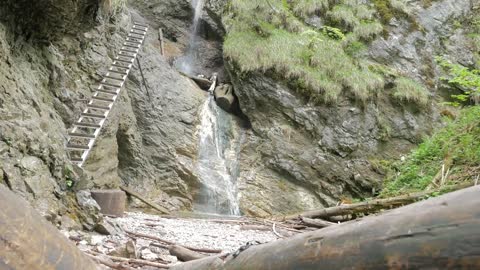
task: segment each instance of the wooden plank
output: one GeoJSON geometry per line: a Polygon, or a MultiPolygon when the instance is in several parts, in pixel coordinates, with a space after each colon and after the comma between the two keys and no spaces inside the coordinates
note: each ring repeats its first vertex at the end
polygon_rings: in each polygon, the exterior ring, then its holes
{"type": "Polygon", "coordinates": [[[134,197],[135,197],[149,206],[158,211],[164,214],[169,214],[170,212],[170,211],[163,207],[147,199],[138,193],[131,189],[125,186],[120,186],[120,188],[128,194],[134,197]]]}

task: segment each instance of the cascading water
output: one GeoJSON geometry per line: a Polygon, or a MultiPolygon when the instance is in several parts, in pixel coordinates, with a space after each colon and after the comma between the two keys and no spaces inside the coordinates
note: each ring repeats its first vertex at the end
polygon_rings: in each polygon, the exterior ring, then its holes
{"type": "Polygon", "coordinates": [[[239,173],[238,160],[241,142],[243,135],[241,128],[237,126],[234,117],[217,107],[212,95],[209,95],[202,108],[201,113],[201,124],[199,130],[199,140],[198,161],[197,166],[201,187],[197,196],[194,209],[199,212],[233,215],[239,215],[238,192],[236,182],[239,173]]]}
{"type": "Polygon", "coordinates": [[[197,39],[199,31],[200,20],[202,16],[203,12],[204,4],[204,0],[191,0],[192,7],[194,8],[194,16],[193,21],[190,38],[185,55],[179,58],[176,62],[177,68],[187,74],[195,75],[197,74],[192,74],[194,70],[196,58],[197,49],[198,41],[197,39]]]}

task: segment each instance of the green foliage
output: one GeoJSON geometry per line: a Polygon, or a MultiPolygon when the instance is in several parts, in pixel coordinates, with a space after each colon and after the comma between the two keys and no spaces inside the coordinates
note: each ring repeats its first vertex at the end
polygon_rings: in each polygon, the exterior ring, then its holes
{"type": "Polygon", "coordinates": [[[394,16],[394,12],[392,8],[389,0],[372,0],[372,1],[380,16],[382,21],[384,24],[388,24],[390,21],[394,16]]]}
{"type": "Polygon", "coordinates": [[[348,29],[351,29],[360,23],[359,19],[356,16],[352,7],[345,5],[335,5],[332,10],[327,13],[327,16],[334,22],[348,29]]]}
{"type": "MultiPolygon", "coordinates": [[[[416,150],[414,150],[404,162],[399,161],[394,166],[396,173],[388,177],[381,194],[383,196],[394,196],[405,193],[418,191],[422,191],[432,183],[432,181],[441,169],[443,164],[448,164],[445,170],[450,169],[451,174],[460,173],[468,168],[476,167],[480,162],[480,106],[475,106],[464,109],[461,115],[457,120],[449,122],[446,127],[440,130],[430,138],[425,140],[416,150]]],[[[447,184],[456,184],[454,183],[444,183],[447,184]]]]}
{"type": "Polygon", "coordinates": [[[473,70],[458,64],[454,64],[440,57],[436,57],[436,60],[442,68],[448,72],[448,77],[442,79],[452,85],[458,88],[464,92],[457,95],[451,95],[456,100],[448,104],[455,106],[459,106],[465,103],[470,99],[478,104],[480,101],[480,70],[473,69],[473,70]]]}
{"type": "Polygon", "coordinates": [[[70,168],[66,167],[65,166],[63,172],[65,179],[65,183],[67,188],[70,189],[73,187],[74,183],[72,174],[73,174],[72,170],[70,168]]]}
{"type": "Polygon", "coordinates": [[[292,0],[291,2],[293,7],[293,11],[296,15],[301,17],[304,18],[308,18],[308,17],[317,13],[321,13],[327,10],[330,6],[329,0],[292,0]]]}
{"type": "Polygon", "coordinates": [[[322,29],[322,33],[326,35],[332,39],[337,40],[344,40],[345,38],[345,36],[340,29],[328,26],[323,26],[322,29]]]}
{"type": "Polygon", "coordinates": [[[355,26],[353,32],[359,40],[365,40],[367,41],[373,39],[377,36],[383,32],[383,27],[381,23],[377,22],[363,22],[355,26]]]}
{"type": "Polygon", "coordinates": [[[428,91],[425,87],[413,80],[405,77],[400,77],[395,80],[395,85],[394,89],[393,96],[397,99],[404,102],[414,102],[419,105],[423,106],[427,105],[428,101],[428,91]]]}

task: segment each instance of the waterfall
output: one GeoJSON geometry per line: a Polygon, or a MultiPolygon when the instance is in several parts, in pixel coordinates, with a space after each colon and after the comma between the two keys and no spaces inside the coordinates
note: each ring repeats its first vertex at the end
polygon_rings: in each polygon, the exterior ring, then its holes
{"type": "Polygon", "coordinates": [[[197,47],[198,43],[197,39],[199,30],[200,20],[203,14],[204,0],[191,0],[192,7],[194,8],[194,16],[193,21],[189,43],[186,50],[185,54],[177,60],[175,64],[179,70],[191,75],[195,75],[197,74],[192,74],[194,71],[196,59],[197,47]]]}
{"type": "Polygon", "coordinates": [[[233,215],[239,215],[238,192],[236,182],[239,171],[239,161],[238,159],[243,132],[236,124],[234,117],[217,107],[212,95],[209,95],[203,105],[201,112],[201,124],[198,131],[199,135],[199,143],[197,167],[201,187],[195,201],[194,209],[199,212],[233,215]]]}

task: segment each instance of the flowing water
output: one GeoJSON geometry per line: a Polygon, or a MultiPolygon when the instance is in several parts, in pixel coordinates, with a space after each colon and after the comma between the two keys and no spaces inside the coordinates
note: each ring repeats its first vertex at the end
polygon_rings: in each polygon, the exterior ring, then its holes
{"type": "Polygon", "coordinates": [[[237,125],[233,116],[223,111],[216,105],[212,95],[209,95],[202,108],[201,115],[201,124],[199,128],[199,143],[197,168],[201,187],[196,197],[194,209],[199,212],[212,213],[230,215],[239,215],[238,192],[236,182],[239,171],[239,155],[240,147],[243,136],[243,132],[237,125]]]}
{"type": "Polygon", "coordinates": [[[197,58],[198,48],[198,39],[200,20],[202,16],[203,12],[204,4],[204,0],[192,0],[191,3],[194,10],[194,16],[193,21],[189,43],[186,50],[185,55],[177,59],[176,63],[177,68],[187,74],[194,75],[194,69],[196,65],[195,63],[197,58]]]}

